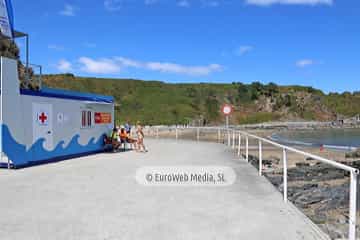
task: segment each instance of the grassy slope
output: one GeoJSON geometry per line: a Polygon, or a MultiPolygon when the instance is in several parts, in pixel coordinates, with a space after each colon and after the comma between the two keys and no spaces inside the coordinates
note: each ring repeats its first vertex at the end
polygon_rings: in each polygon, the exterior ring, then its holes
{"type": "MultiPolygon", "coordinates": [[[[127,120],[134,121],[140,120],[148,124],[162,124],[185,123],[191,120],[203,118],[213,123],[223,120],[219,111],[221,105],[226,102],[234,105],[236,109],[232,121],[236,123],[256,123],[282,119],[286,119],[288,114],[299,115],[302,119],[313,120],[325,120],[321,117],[331,112],[335,112],[350,116],[360,113],[360,95],[337,94],[325,95],[320,90],[298,86],[276,87],[276,92],[270,98],[265,90],[256,90],[260,97],[264,94],[283,109],[278,111],[258,110],[261,101],[256,101],[248,97],[244,100],[244,94],[239,94],[239,85],[235,84],[167,84],[162,82],[125,79],[104,79],[75,77],[71,75],[48,75],[43,77],[45,86],[95,93],[114,96],[116,100],[116,118],[119,123],[127,120]],[[285,102],[280,97],[288,94],[291,104],[286,109],[281,105],[285,102]],[[302,93],[312,97],[302,103],[302,93]]],[[[250,85],[245,85],[245,91],[249,91],[250,85]]]]}

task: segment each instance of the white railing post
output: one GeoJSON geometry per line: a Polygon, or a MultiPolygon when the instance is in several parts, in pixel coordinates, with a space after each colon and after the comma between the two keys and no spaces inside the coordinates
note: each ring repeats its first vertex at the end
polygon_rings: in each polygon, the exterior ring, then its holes
{"type": "Polygon", "coordinates": [[[249,138],[250,137],[246,136],[246,161],[249,162],[249,138]]]}
{"type": "Polygon", "coordinates": [[[176,131],[175,129],[176,133],[176,140],[178,140],[178,127],[176,125],[176,131]]]}
{"type": "Polygon", "coordinates": [[[259,175],[262,176],[262,142],[263,141],[259,140],[259,175]]]}
{"type": "Polygon", "coordinates": [[[201,140],[200,139],[200,128],[198,126],[197,131],[197,141],[201,140]]]}
{"type": "Polygon", "coordinates": [[[221,131],[219,127],[218,132],[218,143],[222,142],[221,141],[221,131]]]}
{"type": "Polygon", "coordinates": [[[233,141],[232,148],[235,149],[235,132],[233,129],[232,133],[233,133],[232,139],[233,137],[233,141]]]}
{"type": "Polygon", "coordinates": [[[356,207],[357,201],[357,180],[358,175],[356,172],[352,171],[351,170],[350,181],[350,202],[349,221],[349,237],[348,235],[349,240],[356,240],[356,221],[357,205],[356,207]]]}
{"type": "Polygon", "coordinates": [[[159,128],[157,126],[156,131],[156,138],[159,138],[159,128]]]}
{"type": "Polygon", "coordinates": [[[240,158],[241,152],[241,134],[239,131],[239,135],[238,142],[239,140],[238,145],[238,155],[240,158]]]}
{"type": "Polygon", "coordinates": [[[228,140],[228,146],[231,146],[231,141],[230,134],[230,130],[227,130],[228,140]]]}
{"type": "Polygon", "coordinates": [[[287,153],[285,147],[283,150],[283,192],[284,202],[286,203],[288,199],[287,196],[288,196],[287,191],[288,190],[287,187],[287,182],[288,184],[287,177],[287,153]]]}

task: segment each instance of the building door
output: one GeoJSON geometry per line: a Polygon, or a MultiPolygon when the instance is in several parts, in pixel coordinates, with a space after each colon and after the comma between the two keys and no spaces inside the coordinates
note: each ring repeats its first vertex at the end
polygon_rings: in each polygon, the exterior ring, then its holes
{"type": "Polygon", "coordinates": [[[40,139],[44,139],[43,147],[48,150],[53,150],[53,133],[52,104],[37,103],[33,103],[33,143],[34,143],[40,139]]]}

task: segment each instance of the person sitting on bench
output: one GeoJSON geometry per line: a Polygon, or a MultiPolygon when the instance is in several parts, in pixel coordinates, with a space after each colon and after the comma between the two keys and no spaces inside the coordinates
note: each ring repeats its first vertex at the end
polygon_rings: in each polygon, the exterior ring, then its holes
{"type": "Polygon", "coordinates": [[[128,134],[126,131],[127,130],[123,127],[121,127],[120,134],[120,138],[121,144],[124,144],[124,150],[126,146],[126,143],[129,143],[130,144],[132,149],[136,149],[136,144],[137,140],[136,139],[132,139],[128,134]]]}
{"type": "Polygon", "coordinates": [[[120,143],[119,139],[118,129],[119,128],[115,127],[112,132],[111,135],[111,140],[113,148],[113,151],[117,151],[121,145],[121,141],[120,143]]]}

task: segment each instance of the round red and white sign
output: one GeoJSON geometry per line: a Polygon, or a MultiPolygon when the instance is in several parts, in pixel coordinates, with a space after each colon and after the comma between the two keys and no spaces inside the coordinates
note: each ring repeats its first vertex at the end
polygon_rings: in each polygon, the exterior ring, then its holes
{"type": "Polygon", "coordinates": [[[222,113],[225,115],[230,115],[233,111],[233,107],[231,105],[225,104],[222,108],[222,113]]]}

